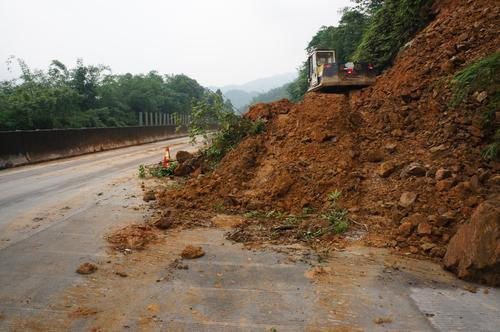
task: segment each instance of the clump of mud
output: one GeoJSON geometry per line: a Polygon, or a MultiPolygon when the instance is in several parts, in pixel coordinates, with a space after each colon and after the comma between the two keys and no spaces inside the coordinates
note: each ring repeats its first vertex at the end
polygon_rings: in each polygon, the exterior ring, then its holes
{"type": "Polygon", "coordinates": [[[204,256],[205,254],[204,250],[200,247],[199,246],[187,245],[181,254],[181,257],[185,259],[195,259],[204,256]]]}
{"type": "Polygon", "coordinates": [[[77,270],[75,271],[79,274],[85,275],[94,273],[95,272],[98,270],[97,266],[91,263],[86,262],[79,266],[77,270]]]}
{"type": "Polygon", "coordinates": [[[146,245],[158,238],[154,231],[153,227],[146,225],[130,225],[107,236],[106,239],[112,246],[115,250],[139,250],[144,249],[146,245]]]}

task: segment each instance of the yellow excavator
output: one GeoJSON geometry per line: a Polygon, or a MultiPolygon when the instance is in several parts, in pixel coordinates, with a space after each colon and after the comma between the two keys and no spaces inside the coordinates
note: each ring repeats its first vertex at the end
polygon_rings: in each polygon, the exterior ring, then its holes
{"type": "Polygon", "coordinates": [[[374,68],[370,63],[359,62],[337,63],[336,54],[335,50],[317,49],[310,53],[307,61],[309,85],[308,92],[316,91],[323,92],[345,93],[351,90],[366,87],[374,84],[376,80],[376,73],[374,68]]]}

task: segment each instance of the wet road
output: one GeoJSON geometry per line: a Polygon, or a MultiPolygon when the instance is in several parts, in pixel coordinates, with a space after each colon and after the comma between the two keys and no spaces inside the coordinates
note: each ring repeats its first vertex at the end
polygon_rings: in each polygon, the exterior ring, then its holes
{"type": "Polygon", "coordinates": [[[480,286],[475,294],[465,290],[466,283],[458,280],[435,264],[394,255],[383,249],[356,247],[334,252],[326,259],[319,260],[309,249],[300,246],[272,247],[248,250],[227,240],[224,235],[233,217],[221,216],[224,222],[214,228],[166,231],[158,242],[141,251],[126,255],[109,251],[104,235],[129,224],[141,223],[151,215],[148,205],[142,201],[141,180],[137,178],[137,165],[156,162],[160,159],[164,145],[173,145],[174,150],[190,148],[185,138],[128,148],[8,170],[0,172],[0,331],[252,331],[434,331],[496,331],[500,323],[500,291],[480,286]],[[172,264],[187,244],[200,245],[207,254],[200,259],[182,262],[188,269],[172,269],[172,264]],[[87,276],[76,275],[75,270],[83,262],[94,262],[99,268],[95,274],[87,276]]]}
{"type": "Polygon", "coordinates": [[[188,138],[178,138],[172,140],[137,146],[81,156],[29,166],[0,171],[0,248],[3,248],[42,230],[46,227],[69,216],[84,207],[95,202],[98,194],[109,184],[122,179],[127,175],[137,174],[139,164],[150,164],[160,161],[163,155],[163,148],[168,145],[173,147],[173,153],[181,149],[192,149],[188,138]]]}

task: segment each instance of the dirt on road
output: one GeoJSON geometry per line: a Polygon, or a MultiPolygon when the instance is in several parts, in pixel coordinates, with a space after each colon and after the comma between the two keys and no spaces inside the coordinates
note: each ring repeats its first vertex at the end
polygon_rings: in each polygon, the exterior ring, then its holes
{"type": "MultiPolygon", "coordinates": [[[[498,205],[500,163],[482,158],[482,151],[492,141],[483,127],[483,118],[480,110],[491,97],[477,98],[485,91],[476,91],[473,98],[459,108],[451,107],[452,91],[450,82],[454,75],[471,63],[497,52],[500,44],[500,8],[485,0],[471,1],[439,1],[435,8],[436,18],[400,52],[393,67],[379,77],[375,86],[347,95],[308,94],[302,103],[293,104],[285,100],[254,106],[247,115],[251,119],[261,118],[267,121],[266,132],[246,139],[223,159],[216,171],[201,177],[187,180],[184,187],[162,193],[160,199],[168,209],[220,210],[251,214],[255,217],[239,226],[239,232],[231,237],[244,242],[261,240],[321,242],[339,245],[346,239],[325,231],[327,224],[321,216],[330,206],[329,193],[340,191],[339,206],[348,210],[351,226],[347,236],[356,237],[365,232],[363,242],[368,245],[392,248],[404,254],[441,260],[445,256],[448,244],[461,225],[469,221],[475,209],[484,203],[498,205]]],[[[494,252],[484,263],[472,263],[471,271],[461,275],[493,284],[500,282],[494,275],[499,275],[499,252],[494,252]]]]}

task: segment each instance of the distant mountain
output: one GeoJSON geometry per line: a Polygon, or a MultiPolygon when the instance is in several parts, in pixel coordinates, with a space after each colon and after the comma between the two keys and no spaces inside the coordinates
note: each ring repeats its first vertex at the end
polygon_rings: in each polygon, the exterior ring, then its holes
{"type": "Polygon", "coordinates": [[[235,108],[239,109],[248,104],[254,97],[258,95],[258,93],[256,92],[247,92],[243,90],[230,90],[226,91],[220,90],[223,91],[224,96],[229,99],[235,108]]]}
{"type": "Polygon", "coordinates": [[[270,90],[281,87],[286,84],[291,82],[297,78],[297,73],[287,73],[255,80],[239,85],[229,85],[221,87],[208,87],[214,91],[220,89],[226,98],[230,99],[234,107],[238,109],[243,108],[250,103],[253,98],[262,93],[266,93],[270,90]]]}
{"type": "MultiPolygon", "coordinates": [[[[241,90],[245,91],[249,93],[256,92],[260,93],[268,91],[274,88],[280,87],[287,83],[291,82],[297,78],[297,73],[287,73],[258,79],[239,85],[229,85],[218,88],[224,93],[231,90],[241,90]]],[[[217,89],[217,87],[213,87],[212,89],[217,89]]]]}

